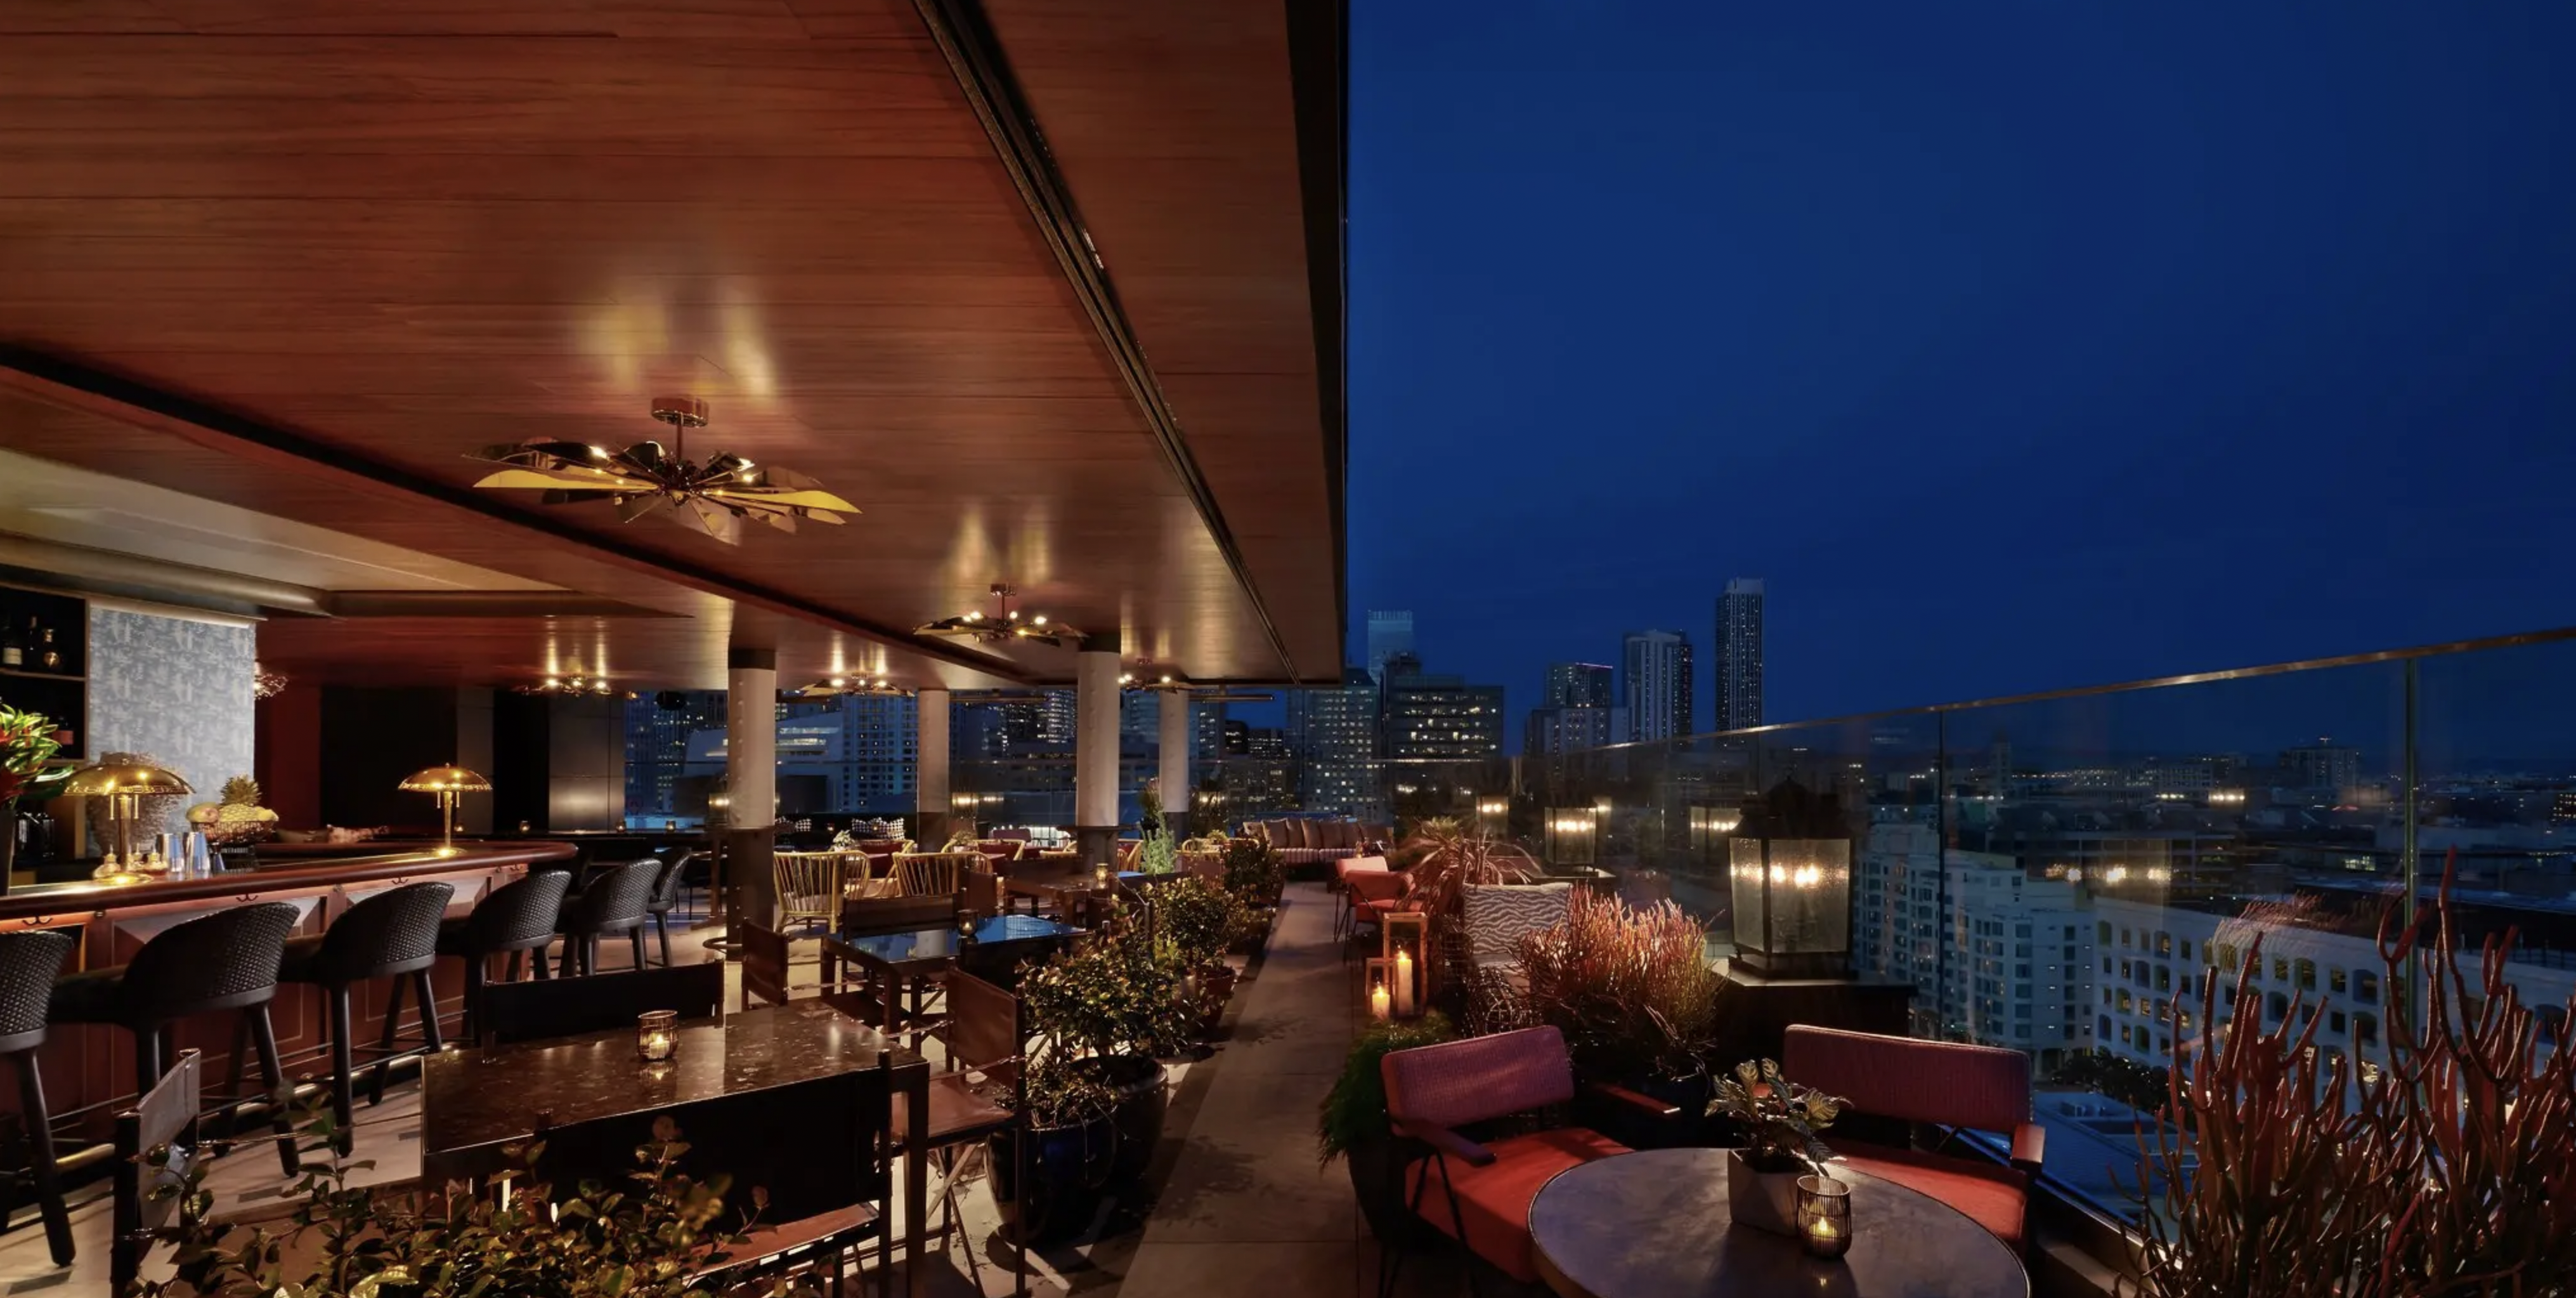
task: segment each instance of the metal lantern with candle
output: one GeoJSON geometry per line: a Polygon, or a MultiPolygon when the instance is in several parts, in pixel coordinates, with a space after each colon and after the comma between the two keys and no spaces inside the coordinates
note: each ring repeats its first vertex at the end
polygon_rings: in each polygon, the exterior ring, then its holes
{"type": "Polygon", "coordinates": [[[464,792],[489,792],[493,787],[487,778],[460,766],[449,765],[421,770],[404,779],[398,786],[401,791],[433,793],[442,814],[442,851],[452,852],[455,814],[464,792]]]}
{"type": "Polygon", "coordinates": [[[1851,828],[1835,795],[1811,792],[1792,778],[1747,803],[1735,835],[1729,841],[1730,884],[1734,911],[1735,962],[1750,973],[1773,977],[1839,977],[1848,972],[1850,938],[1851,828]]]}
{"type": "Polygon", "coordinates": [[[1508,824],[1511,802],[1507,796],[1487,795],[1476,799],[1477,829],[1480,835],[1493,839],[1506,839],[1509,835],[1508,824]]]}
{"type": "Polygon", "coordinates": [[[147,764],[101,764],[76,770],[61,786],[62,797],[105,797],[108,823],[114,840],[94,877],[109,878],[139,873],[136,838],[144,797],[164,795],[185,795],[194,791],[187,781],[171,771],[147,764]]]}
{"type": "Polygon", "coordinates": [[[1821,1174],[1798,1177],[1796,1194],[1798,1234],[1801,1242],[1811,1255],[1827,1259],[1840,1259],[1849,1249],[1853,1240],[1850,1189],[1847,1183],[1821,1174]]]}
{"type": "Polygon", "coordinates": [[[676,1056],[678,1014],[668,1009],[644,1012],[638,1019],[637,1049],[639,1058],[648,1063],[668,1062],[676,1056]]]}
{"type": "Polygon", "coordinates": [[[1545,814],[1545,841],[1548,863],[1553,867],[1589,866],[1597,863],[1599,832],[1603,817],[1600,809],[1592,806],[1568,806],[1548,809],[1545,814]]]}
{"type": "Polygon", "coordinates": [[[1393,1011],[1391,984],[1392,963],[1383,957],[1369,957],[1364,961],[1366,996],[1370,1021],[1382,1023],[1391,1019],[1393,1011]]]}
{"type": "Polygon", "coordinates": [[[1418,911],[1393,911],[1381,917],[1382,959],[1387,963],[1393,1015],[1398,1018],[1411,1018],[1427,1007],[1429,995],[1428,935],[1429,914],[1418,911]]]}

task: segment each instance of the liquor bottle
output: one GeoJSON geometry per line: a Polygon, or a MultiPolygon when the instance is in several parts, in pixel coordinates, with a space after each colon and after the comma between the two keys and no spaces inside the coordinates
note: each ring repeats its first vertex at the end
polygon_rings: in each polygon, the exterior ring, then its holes
{"type": "Polygon", "coordinates": [[[25,648],[14,627],[0,628],[0,667],[16,668],[24,666],[25,648]]]}
{"type": "Polygon", "coordinates": [[[40,651],[39,662],[44,670],[58,672],[62,670],[64,660],[60,649],[56,644],[54,628],[46,627],[41,632],[39,644],[40,651]]]}

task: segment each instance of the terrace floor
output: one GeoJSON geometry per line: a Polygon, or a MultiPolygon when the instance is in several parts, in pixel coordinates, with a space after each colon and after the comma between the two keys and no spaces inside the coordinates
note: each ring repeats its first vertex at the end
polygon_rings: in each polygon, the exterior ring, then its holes
{"type": "MultiPolygon", "coordinates": [[[[1314,1113],[1341,1064],[1354,1029],[1353,967],[1344,963],[1331,931],[1332,902],[1318,885],[1292,885],[1267,954],[1246,972],[1224,1033],[1205,1058],[1172,1065],[1172,1103],[1163,1147],[1133,1201],[1111,1203],[1088,1231],[1070,1243],[1032,1254],[1032,1293],[1128,1298],[1184,1298],[1249,1285],[1260,1293],[1356,1297],[1374,1293],[1377,1254],[1341,1167],[1319,1168],[1314,1153],[1314,1113]]],[[[22,1207],[0,1243],[0,1295],[105,1292],[110,1204],[103,1181],[74,1191],[73,1222],[79,1255],[68,1269],[52,1266],[33,1209],[22,1207]]],[[[419,1175],[417,1084],[391,1086],[382,1107],[359,1106],[356,1158],[375,1164],[352,1179],[364,1184],[404,1181],[419,1175]]],[[[227,1214],[278,1210],[281,1183],[267,1143],[249,1139],[208,1180],[227,1214]]],[[[978,1244],[983,1295],[1010,1294],[1011,1278],[993,1203],[979,1181],[961,1194],[968,1233],[978,1244]]],[[[1441,1296],[1463,1291],[1452,1250],[1434,1247],[1407,1260],[1402,1293],[1441,1296]]],[[[933,1243],[914,1292],[934,1298],[976,1294],[961,1252],[933,1243]]],[[[1487,1271],[1484,1293],[1509,1298],[1514,1288],[1487,1271]]],[[[623,960],[604,948],[603,963],[623,960]]]]}

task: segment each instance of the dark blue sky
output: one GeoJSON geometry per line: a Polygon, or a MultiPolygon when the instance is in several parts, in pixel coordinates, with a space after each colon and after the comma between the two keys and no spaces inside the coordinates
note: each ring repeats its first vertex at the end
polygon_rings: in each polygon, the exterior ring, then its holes
{"type": "Polygon", "coordinates": [[[1612,660],[1626,628],[1679,627],[1703,654],[1698,722],[1705,725],[1712,600],[1731,575],[1769,580],[1770,717],[1782,721],[2576,623],[2566,560],[2576,549],[2576,5],[2528,4],[1649,4],[1626,0],[1353,4],[1349,294],[1352,608],[1411,607],[1428,667],[1507,684],[1514,735],[1550,659],[1612,660]]]}

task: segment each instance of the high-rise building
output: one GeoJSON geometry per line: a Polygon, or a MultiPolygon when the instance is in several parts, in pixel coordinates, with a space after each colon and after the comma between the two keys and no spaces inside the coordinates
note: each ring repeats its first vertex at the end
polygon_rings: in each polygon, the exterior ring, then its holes
{"type": "Polygon", "coordinates": [[[1739,578],[1731,580],[1716,605],[1716,640],[1713,666],[1714,728],[1720,732],[1763,725],[1763,655],[1764,583],[1761,579],[1739,578]]]}
{"type": "Polygon", "coordinates": [[[679,781],[687,775],[691,737],[700,731],[722,731],[726,724],[726,691],[671,691],[627,702],[625,737],[626,811],[631,823],[658,824],[679,814],[681,799],[678,795],[679,781]]]}
{"type": "Polygon", "coordinates": [[[1378,777],[1379,691],[1368,671],[1350,668],[1339,687],[1293,689],[1287,692],[1288,743],[1302,767],[1301,797],[1306,809],[1333,812],[1365,819],[1382,818],[1378,777]]]}
{"type": "Polygon", "coordinates": [[[1549,706],[1531,709],[1526,718],[1522,752],[1528,756],[1553,756],[1627,742],[1628,716],[1626,708],[1549,706]]]}
{"type": "Polygon", "coordinates": [[[2279,766],[2286,787],[2314,793],[2341,795],[2357,788],[2360,783],[2360,751],[2355,747],[2337,745],[2321,738],[2316,745],[2282,751],[2279,766]]]}
{"type": "Polygon", "coordinates": [[[1400,654],[1412,654],[1415,650],[1413,615],[1410,610],[1370,610],[1367,615],[1366,648],[1366,669],[1372,681],[1384,685],[1388,660],[1400,654]]]}
{"type": "Polygon", "coordinates": [[[1470,685],[1459,676],[1412,673],[1395,674],[1384,688],[1381,752],[1387,762],[1447,761],[1481,759],[1501,755],[1503,745],[1504,691],[1501,685],[1470,685]]]}
{"type": "Polygon", "coordinates": [[[1884,823],[1871,826],[1854,879],[1853,968],[1867,977],[1914,983],[1918,1033],[2024,1050],[2042,1076],[2093,1043],[2094,923],[2087,899],[2074,880],[2030,873],[2011,855],[1942,848],[1938,829],[1922,823],[1884,823]]]}
{"type": "Polygon", "coordinates": [[[1548,665],[1545,691],[1539,707],[1608,708],[1614,706],[1614,668],[1608,665],[1579,662],[1559,662],[1548,665]]]}
{"type": "Polygon", "coordinates": [[[1693,674],[1691,647],[1686,635],[1677,631],[1649,630],[1628,633],[1623,640],[1624,700],[1628,718],[1628,741],[1655,741],[1691,734],[1693,714],[1693,674]]]}

